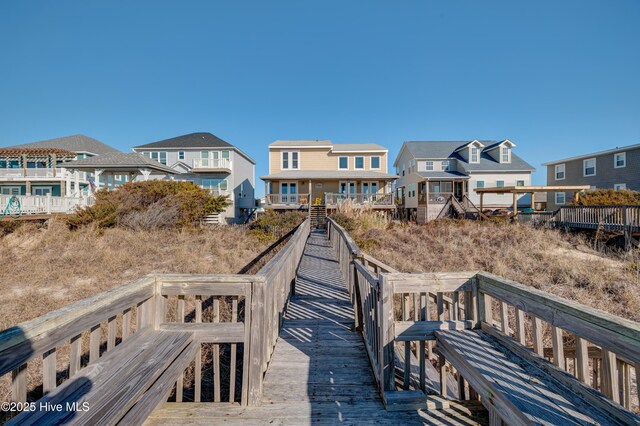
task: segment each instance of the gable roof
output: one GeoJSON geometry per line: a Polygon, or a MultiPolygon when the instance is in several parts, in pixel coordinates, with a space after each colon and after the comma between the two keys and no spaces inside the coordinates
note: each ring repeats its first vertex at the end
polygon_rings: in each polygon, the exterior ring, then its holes
{"type": "Polygon", "coordinates": [[[79,134],[70,136],[22,144],[12,146],[8,148],[55,148],[67,151],[92,153],[98,155],[120,152],[120,151],[93,138],[79,134]]]}
{"type": "Polygon", "coordinates": [[[238,148],[231,144],[208,132],[196,132],[159,141],[144,144],[132,147],[133,150],[142,149],[172,149],[189,148],[193,149],[198,148],[226,148],[234,150],[244,157],[250,162],[255,165],[255,161],[250,157],[238,148]]]}
{"type": "Polygon", "coordinates": [[[456,159],[462,166],[465,171],[535,171],[535,168],[514,153],[511,154],[511,163],[501,163],[492,158],[487,151],[504,142],[504,141],[477,140],[486,147],[481,151],[479,163],[468,163],[463,157],[458,154],[457,150],[461,147],[468,145],[471,141],[411,141],[405,142],[394,164],[395,165],[400,157],[402,150],[406,149],[417,159],[456,159]]]}
{"type": "Polygon", "coordinates": [[[131,152],[127,153],[117,152],[77,160],[65,163],[65,167],[72,169],[79,168],[87,169],[92,167],[109,169],[128,168],[147,168],[169,174],[176,174],[175,170],[147,157],[141,153],[131,152]]]}
{"type": "Polygon", "coordinates": [[[208,132],[197,132],[149,143],[144,144],[133,147],[133,149],[152,148],[229,148],[233,148],[233,146],[227,142],[208,132]]]}

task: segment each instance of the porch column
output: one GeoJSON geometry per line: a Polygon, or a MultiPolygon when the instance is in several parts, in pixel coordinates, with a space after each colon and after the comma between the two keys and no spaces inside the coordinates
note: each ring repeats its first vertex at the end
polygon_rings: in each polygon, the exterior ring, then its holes
{"type": "MultiPolygon", "coordinates": [[[[480,206],[479,208],[481,213],[483,213],[483,202],[484,192],[480,192],[480,206]]],[[[481,216],[482,218],[482,215],[481,216]]]]}
{"type": "Polygon", "coordinates": [[[140,169],[140,173],[141,173],[143,177],[143,181],[148,181],[149,179],[150,173],[151,175],[151,170],[147,169],[140,169]]]}
{"type": "Polygon", "coordinates": [[[308,183],[308,199],[309,211],[311,211],[312,197],[312,183],[311,178],[308,183]]]}
{"type": "Polygon", "coordinates": [[[100,176],[103,172],[105,170],[101,169],[95,169],[94,172],[94,179],[95,189],[96,191],[100,189],[100,176]]]}
{"type": "MultiPolygon", "coordinates": [[[[56,165],[57,159],[56,154],[51,154],[50,157],[51,166],[53,175],[53,177],[56,177],[56,165]]],[[[64,178],[64,171],[61,170],[62,175],[64,178]]]]}
{"type": "Polygon", "coordinates": [[[80,172],[76,170],[75,172],[74,170],[74,181],[76,196],[80,197],[80,182],[79,184],[80,176],[80,172]]]}
{"type": "Polygon", "coordinates": [[[265,205],[269,205],[270,204],[269,191],[270,182],[269,181],[265,181],[264,184],[265,203],[265,205]]]}
{"type": "Polygon", "coordinates": [[[513,199],[513,217],[514,219],[517,215],[517,193],[515,192],[512,193],[513,199]]]}
{"type": "Polygon", "coordinates": [[[26,186],[25,195],[31,195],[31,183],[30,181],[26,181],[25,184],[26,186]]]}
{"type": "Polygon", "coordinates": [[[27,174],[27,155],[25,154],[24,153],[21,157],[23,172],[23,174],[26,178],[27,174]]]}
{"type": "Polygon", "coordinates": [[[533,192],[531,192],[531,209],[535,211],[535,193],[533,192]]]}

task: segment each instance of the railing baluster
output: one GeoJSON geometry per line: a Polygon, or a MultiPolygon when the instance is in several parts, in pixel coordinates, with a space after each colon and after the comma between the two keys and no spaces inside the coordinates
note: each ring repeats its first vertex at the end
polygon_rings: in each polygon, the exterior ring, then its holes
{"type": "MultiPolygon", "coordinates": [[[[234,403],[235,399],[235,392],[236,372],[237,344],[231,344],[230,359],[230,370],[229,393],[229,401],[234,403]]],[[[237,322],[238,316],[238,297],[233,295],[232,302],[232,313],[231,322],[237,322]]]]}
{"type": "Polygon", "coordinates": [[[27,363],[24,363],[17,368],[12,371],[11,376],[11,400],[14,402],[18,402],[22,403],[27,401],[27,363]]]}
{"type": "Polygon", "coordinates": [[[566,364],[564,354],[563,333],[561,328],[554,326],[552,326],[552,335],[553,357],[553,363],[555,364],[564,370],[566,370],[566,364]]]}

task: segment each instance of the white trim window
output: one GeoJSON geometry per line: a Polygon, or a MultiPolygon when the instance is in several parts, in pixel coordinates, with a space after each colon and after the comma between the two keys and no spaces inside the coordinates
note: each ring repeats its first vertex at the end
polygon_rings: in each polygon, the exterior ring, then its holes
{"type": "Polygon", "coordinates": [[[595,176],[596,174],[596,158],[589,158],[591,159],[587,159],[583,160],[583,175],[584,177],[595,176]]]}
{"type": "Polygon", "coordinates": [[[358,156],[354,157],[354,169],[364,169],[364,157],[362,156],[358,156]]]}
{"type": "Polygon", "coordinates": [[[428,171],[433,171],[434,169],[434,162],[432,161],[426,161],[425,164],[425,170],[428,171]]]}
{"type": "Polygon", "coordinates": [[[622,168],[626,167],[626,152],[620,152],[622,153],[618,153],[614,154],[614,168],[622,168]]]}
{"type": "Polygon", "coordinates": [[[566,167],[564,163],[563,164],[559,164],[555,165],[555,171],[554,169],[555,175],[555,180],[557,181],[561,180],[565,180],[566,176],[565,173],[566,167]]]}
{"type": "Polygon", "coordinates": [[[167,152],[165,151],[152,151],[148,153],[149,158],[158,162],[164,165],[167,165],[167,152]]]}
{"type": "Polygon", "coordinates": [[[476,164],[480,162],[479,153],[479,148],[476,146],[472,146],[470,149],[470,163],[472,163],[476,164]]]}
{"type": "MultiPolygon", "coordinates": [[[[496,187],[499,188],[503,188],[505,185],[505,181],[503,180],[497,180],[496,183],[496,187]]],[[[501,196],[505,194],[503,193],[499,193],[495,195],[501,196]]]]}
{"type": "Polygon", "coordinates": [[[449,171],[451,166],[451,164],[449,160],[445,160],[441,162],[442,171],[449,171]]]}
{"type": "Polygon", "coordinates": [[[555,204],[558,205],[564,205],[566,202],[566,196],[565,192],[555,192],[555,204]]]}
{"type": "Polygon", "coordinates": [[[379,156],[372,156],[370,159],[370,169],[374,170],[378,170],[381,169],[381,157],[379,156]]]}
{"type": "Polygon", "coordinates": [[[299,170],[299,151],[282,151],[281,156],[281,170],[299,170]]]}
{"type": "Polygon", "coordinates": [[[185,152],[183,151],[179,151],[178,154],[178,159],[180,160],[184,160],[185,158],[185,152]]]}
{"type": "Polygon", "coordinates": [[[338,160],[339,161],[338,168],[340,170],[348,170],[349,168],[349,157],[345,156],[340,156],[338,160]]]}
{"type": "Polygon", "coordinates": [[[525,181],[523,180],[516,180],[516,186],[519,187],[524,187],[525,185],[525,181]]]}
{"type": "Polygon", "coordinates": [[[19,186],[4,186],[0,187],[0,195],[21,195],[21,187],[19,186]]]}
{"type": "Polygon", "coordinates": [[[511,161],[511,151],[510,147],[505,145],[501,147],[501,163],[510,163],[511,161]]]}
{"type": "Polygon", "coordinates": [[[37,187],[32,187],[32,195],[37,196],[41,196],[52,195],[52,191],[53,187],[51,186],[35,186],[37,187]]]}
{"type": "Polygon", "coordinates": [[[485,181],[483,180],[477,180],[476,183],[476,188],[484,188],[485,186],[485,181]]]}
{"type": "Polygon", "coordinates": [[[614,190],[618,191],[622,190],[626,190],[627,188],[625,183],[620,183],[618,184],[614,184],[614,190]]]}

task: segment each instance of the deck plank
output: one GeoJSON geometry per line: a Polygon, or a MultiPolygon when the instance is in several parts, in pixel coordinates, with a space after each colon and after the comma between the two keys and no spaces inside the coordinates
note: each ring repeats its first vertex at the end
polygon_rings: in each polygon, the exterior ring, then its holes
{"type": "Polygon", "coordinates": [[[237,404],[195,403],[167,403],[151,414],[146,423],[151,425],[196,424],[214,424],[218,423],[239,424],[299,425],[314,424],[357,424],[370,423],[394,425],[400,424],[464,425],[487,424],[482,408],[477,421],[469,420],[472,416],[454,410],[391,412],[386,411],[379,396],[361,335],[354,328],[354,313],[336,257],[324,233],[312,233],[308,241],[296,277],[295,294],[290,301],[276,346],[264,379],[262,405],[258,407],[244,407],[237,404]]]}

